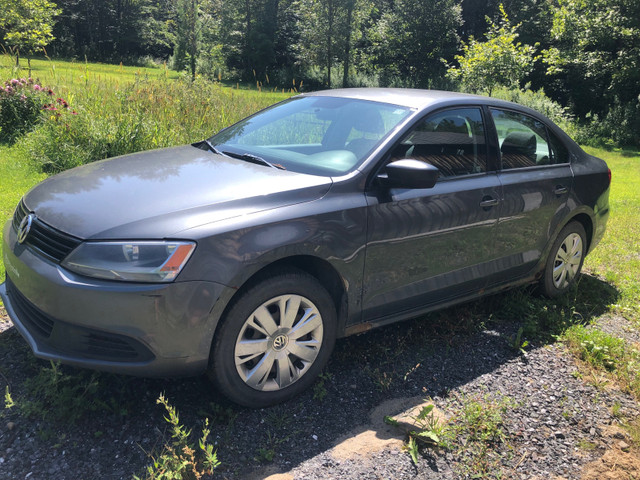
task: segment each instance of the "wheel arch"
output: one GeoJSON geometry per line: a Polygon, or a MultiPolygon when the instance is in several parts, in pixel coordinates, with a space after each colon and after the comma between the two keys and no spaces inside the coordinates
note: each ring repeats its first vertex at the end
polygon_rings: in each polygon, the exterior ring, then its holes
{"type": "Polygon", "coordinates": [[[345,324],[348,313],[347,289],[345,281],[335,268],[326,260],[309,255],[293,255],[281,258],[261,267],[250,275],[239,285],[226,303],[222,312],[219,317],[212,339],[214,339],[227,313],[244,292],[258,283],[275,275],[289,271],[300,271],[310,275],[320,282],[330,295],[336,308],[337,324],[337,337],[342,336],[345,328],[345,324]]]}
{"type": "Polygon", "coordinates": [[[580,212],[573,216],[568,219],[562,226],[560,230],[573,221],[580,223],[583,227],[585,231],[587,238],[587,244],[585,250],[588,255],[591,249],[591,245],[593,241],[594,233],[594,220],[590,215],[585,212],[580,212]]]}

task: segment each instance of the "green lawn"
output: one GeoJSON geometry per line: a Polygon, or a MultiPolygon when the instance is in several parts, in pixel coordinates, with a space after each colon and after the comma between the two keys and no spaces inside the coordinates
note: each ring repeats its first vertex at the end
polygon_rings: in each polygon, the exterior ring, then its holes
{"type": "Polygon", "coordinates": [[[640,157],[640,152],[613,152],[592,148],[584,148],[588,153],[598,156],[607,162],[612,172],[612,183],[610,195],[610,205],[611,211],[606,234],[602,242],[585,260],[585,269],[605,279],[619,290],[621,295],[618,309],[626,317],[640,322],[640,157]]]}
{"type": "MultiPolygon", "coordinates": [[[[20,160],[20,156],[9,147],[0,146],[0,221],[3,231],[5,222],[12,216],[14,209],[22,195],[28,191],[31,187],[46,177],[45,175],[34,171],[31,167],[20,160]]],[[[0,257],[0,279],[4,279],[4,264],[0,257]]],[[[2,238],[2,233],[0,230],[0,242],[2,238]]]]}

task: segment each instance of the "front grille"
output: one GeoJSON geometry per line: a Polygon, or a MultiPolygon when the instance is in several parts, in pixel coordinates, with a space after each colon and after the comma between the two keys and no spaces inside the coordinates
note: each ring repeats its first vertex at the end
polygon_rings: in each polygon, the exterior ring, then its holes
{"type": "Polygon", "coordinates": [[[50,337],[55,324],[55,321],[38,309],[21,294],[13,285],[8,275],[6,281],[7,291],[12,300],[12,304],[18,316],[24,325],[33,335],[43,339],[46,339],[50,337]]]}
{"type": "MultiPolygon", "coordinates": [[[[69,235],[54,228],[37,218],[37,215],[33,222],[30,230],[23,244],[29,246],[38,253],[58,263],[62,261],[67,255],[81,243],[81,239],[69,235]]],[[[29,211],[22,200],[21,200],[15,211],[13,219],[13,226],[16,232],[25,216],[29,214],[29,211]]]]}
{"type": "Polygon", "coordinates": [[[110,334],[85,332],[82,336],[83,338],[82,346],[84,351],[91,352],[92,356],[122,360],[132,360],[139,359],[140,353],[132,345],[129,338],[125,340],[119,337],[110,334]]]}

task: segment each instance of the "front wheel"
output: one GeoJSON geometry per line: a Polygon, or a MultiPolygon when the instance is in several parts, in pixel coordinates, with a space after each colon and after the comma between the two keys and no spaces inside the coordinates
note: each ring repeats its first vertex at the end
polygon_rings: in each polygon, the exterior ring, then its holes
{"type": "Polygon", "coordinates": [[[583,226],[577,222],[571,222],[562,229],[553,245],[546,263],[545,271],[541,280],[542,292],[549,297],[555,297],[567,291],[577,279],[580,273],[586,253],[586,233],[583,226]]]}
{"type": "Polygon", "coordinates": [[[335,344],[336,330],[336,315],[334,303],[325,288],[313,277],[302,272],[289,272],[265,279],[245,291],[233,304],[227,313],[214,339],[209,370],[209,376],[217,388],[232,401],[248,407],[259,408],[282,402],[300,393],[311,385],[326,363],[335,344]]]}

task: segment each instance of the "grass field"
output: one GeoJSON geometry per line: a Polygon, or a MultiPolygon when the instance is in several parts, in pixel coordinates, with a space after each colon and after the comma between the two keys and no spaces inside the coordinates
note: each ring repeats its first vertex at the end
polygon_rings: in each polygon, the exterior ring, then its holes
{"type": "Polygon", "coordinates": [[[607,161],[612,171],[612,184],[610,198],[611,213],[605,237],[601,243],[586,259],[585,268],[601,277],[618,288],[621,294],[621,299],[618,307],[625,317],[640,321],[640,188],[640,152],[610,152],[602,149],[586,148],[586,151],[607,161]]]}

